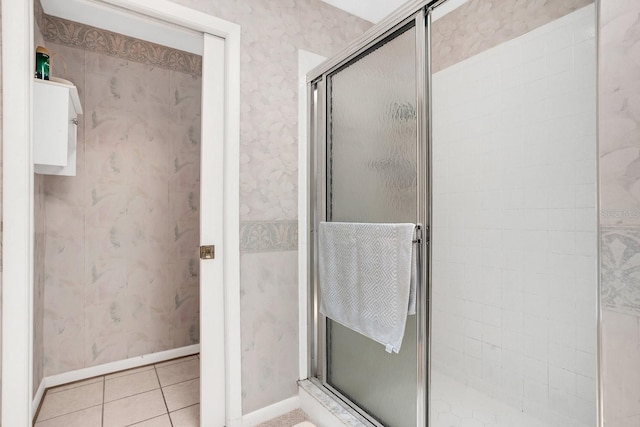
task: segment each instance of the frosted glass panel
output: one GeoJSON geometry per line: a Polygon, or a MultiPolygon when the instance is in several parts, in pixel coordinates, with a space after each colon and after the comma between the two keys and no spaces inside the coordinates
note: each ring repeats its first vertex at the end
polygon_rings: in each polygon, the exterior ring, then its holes
{"type": "MultiPolygon", "coordinates": [[[[412,28],[330,77],[330,112],[328,158],[328,218],[332,221],[361,222],[416,222],[416,96],[415,29],[412,28]]],[[[382,345],[329,320],[327,326],[327,382],[385,425],[396,427],[416,427],[416,316],[409,316],[400,354],[387,354],[382,345]]]]}
{"type": "Polygon", "coordinates": [[[329,195],[331,221],[388,222],[413,222],[416,218],[416,126],[415,29],[412,28],[345,69],[331,76],[329,166],[330,170],[329,195]]]}

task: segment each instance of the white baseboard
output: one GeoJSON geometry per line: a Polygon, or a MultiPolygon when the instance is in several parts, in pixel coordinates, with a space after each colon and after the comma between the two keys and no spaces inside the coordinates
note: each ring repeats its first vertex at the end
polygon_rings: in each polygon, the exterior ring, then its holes
{"type": "Polygon", "coordinates": [[[300,400],[298,396],[294,396],[292,397],[278,402],[245,415],[242,418],[242,427],[253,427],[261,423],[265,422],[283,415],[296,409],[300,408],[300,400]]]}
{"type": "Polygon", "coordinates": [[[200,352],[200,344],[187,346],[178,348],[139,356],[118,361],[90,367],[45,377],[41,382],[33,401],[32,410],[32,418],[39,406],[44,393],[45,389],[65,384],[83,380],[98,376],[105,375],[124,370],[135,368],[142,366],[161,362],[172,359],[196,354],[200,352]]]}
{"type": "Polygon", "coordinates": [[[32,410],[32,414],[31,415],[32,419],[34,418],[39,407],[46,388],[45,385],[45,380],[43,379],[40,383],[38,388],[33,399],[32,410]]]}

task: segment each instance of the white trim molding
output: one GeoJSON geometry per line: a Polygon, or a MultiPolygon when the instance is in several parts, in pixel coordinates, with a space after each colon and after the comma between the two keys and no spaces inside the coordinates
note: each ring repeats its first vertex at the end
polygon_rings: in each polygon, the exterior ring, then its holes
{"type": "Polygon", "coordinates": [[[224,242],[227,255],[224,260],[225,329],[226,411],[226,427],[239,427],[242,416],[241,354],[241,316],[240,293],[240,239],[239,235],[240,225],[240,120],[240,25],[227,23],[225,30],[225,133],[224,156],[224,242]]]}
{"type": "Polygon", "coordinates": [[[33,394],[33,314],[33,199],[34,181],[32,155],[32,85],[34,65],[33,43],[33,1],[5,1],[1,3],[2,13],[2,102],[3,107],[2,187],[3,229],[2,244],[3,266],[2,308],[2,409],[1,424],[5,426],[31,426],[31,406],[33,394]]]}
{"type": "Polygon", "coordinates": [[[31,418],[35,420],[35,416],[42,401],[45,392],[48,387],[46,384],[46,377],[41,381],[37,390],[34,396],[31,408],[31,418]]]}

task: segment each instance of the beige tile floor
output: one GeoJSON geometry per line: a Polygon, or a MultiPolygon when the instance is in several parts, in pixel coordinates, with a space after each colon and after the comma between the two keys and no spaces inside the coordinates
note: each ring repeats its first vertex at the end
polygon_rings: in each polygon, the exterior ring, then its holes
{"type": "Polygon", "coordinates": [[[257,425],[257,427],[315,427],[313,424],[309,423],[309,419],[306,413],[304,413],[301,409],[297,409],[283,415],[257,425]]]}
{"type": "Polygon", "coordinates": [[[35,427],[123,427],[127,426],[146,427],[199,427],[199,401],[200,361],[198,355],[187,357],[116,373],[49,389],[45,394],[36,419],[35,427]]]}

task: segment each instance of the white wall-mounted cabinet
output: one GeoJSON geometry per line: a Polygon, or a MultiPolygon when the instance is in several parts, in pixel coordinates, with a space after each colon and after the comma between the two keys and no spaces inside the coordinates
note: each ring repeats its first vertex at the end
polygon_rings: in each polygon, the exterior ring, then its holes
{"type": "Polygon", "coordinates": [[[74,85],[60,82],[35,79],[33,90],[33,114],[34,120],[33,151],[34,169],[36,173],[53,175],[76,176],[76,148],[78,120],[78,114],[83,114],[77,89],[74,85]]]}

